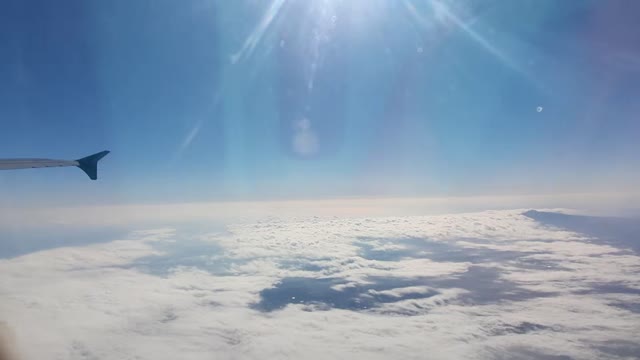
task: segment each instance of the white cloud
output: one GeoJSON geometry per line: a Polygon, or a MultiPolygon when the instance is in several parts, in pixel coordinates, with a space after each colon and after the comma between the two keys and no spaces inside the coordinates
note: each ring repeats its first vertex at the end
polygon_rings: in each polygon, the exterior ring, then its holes
{"type": "MultiPolygon", "coordinates": [[[[48,207],[42,206],[28,207],[0,206],[0,228],[18,231],[26,229],[41,229],[50,226],[89,227],[165,227],[171,225],[200,222],[205,223],[219,222],[230,223],[277,223],[277,220],[289,222],[293,219],[308,221],[316,218],[329,219],[393,217],[405,217],[419,215],[434,215],[467,212],[475,212],[489,208],[498,209],[514,209],[547,208],[552,211],[571,212],[566,209],[557,209],[560,207],[590,208],[592,213],[610,213],[606,210],[618,211],[625,203],[629,208],[640,201],[639,194],[621,193],[615,194],[564,194],[517,196],[489,196],[402,198],[361,198],[273,201],[241,201],[162,204],[136,204],[104,206],[48,207]]],[[[479,227],[486,227],[487,232],[493,229],[496,222],[488,218],[490,214],[481,218],[488,223],[477,222],[479,227]]],[[[497,218],[499,226],[508,226],[501,219],[497,218]]],[[[404,219],[407,225],[414,219],[404,219]]]]}
{"type": "Polygon", "coordinates": [[[415,294],[427,294],[430,292],[434,291],[434,289],[429,287],[423,286],[408,286],[410,287],[394,288],[394,289],[378,291],[373,289],[368,291],[369,294],[378,295],[384,295],[396,298],[399,298],[406,295],[415,294]]]}
{"type": "MultiPolygon", "coordinates": [[[[640,289],[637,276],[640,270],[640,258],[607,245],[592,243],[590,237],[541,225],[515,211],[491,211],[479,213],[433,216],[289,220],[279,220],[229,225],[228,232],[199,237],[205,253],[208,245],[217,250],[212,260],[227,263],[225,272],[208,272],[191,263],[182,264],[175,250],[188,245],[174,229],[139,232],[122,239],[102,244],[46,250],[0,261],[0,318],[12,328],[23,359],[207,359],[213,357],[224,359],[292,358],[313,359],[422,359],[426,353],[432,359],[513,357],[523,352],[597,359],[603,356],[594,346],[605,340],[634,342],[633,334],[640,333],[640,315],[611,304],[640,302],[638,293],[587,293],[592,284],[615,283],[629,289],[640,289]],[[384,297],[386,302],[358,311],[307,303],[292,303],[278,311],[264,312],[252,308],[265,288],[277,290],[281,280],[293,277],[307,277],[309,286],[324,279],[339,279],[322,291],[365,299],[384,297]],[[144,264],[153,263],[153,257],[177,257],[169,272],[161,275],[146,271],[144,264]],[[400,254],[383,260],[368,257],[362,243],[387,255],[400,254]],[[487,261],[452,258],[455,251],[463,257],[486,251],[487,261]],[[496,291],[497,301],[475,301],[478,291],[485,297],[496,291]],[[470,278],[479,267],[486,270],[493,278],[470,278]],[[550,294],[515,298],[518,291],[546,292],[550,294]],[[376,278],[385,278],[391,285],[376,288],[376,278]],[[423,244],[430,251],[414,252],[412,247],[423,244]],[[412,283],[410,279],[425,279],[426,283],[412,283]],[[429,258],[430,254],[445,256],[439,259],[429,258]]],[[[304,289],[296,289],[296,300],[309,296],[304,289]]]]}

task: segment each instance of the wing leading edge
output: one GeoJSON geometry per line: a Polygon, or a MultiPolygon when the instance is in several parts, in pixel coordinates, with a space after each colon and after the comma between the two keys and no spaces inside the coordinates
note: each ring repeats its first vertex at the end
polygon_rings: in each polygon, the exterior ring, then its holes
{"type": "Polygon", "coordinates": [[[0,170],[26,169],[35,168],[60,167],[76,166],[85,172],[92,181],[97,179],[97,162],[109,153],[109,151],[103,151],[77,160],[66,160],[46,159],[34,158],[12,159],[0,159],[0,170]]]}

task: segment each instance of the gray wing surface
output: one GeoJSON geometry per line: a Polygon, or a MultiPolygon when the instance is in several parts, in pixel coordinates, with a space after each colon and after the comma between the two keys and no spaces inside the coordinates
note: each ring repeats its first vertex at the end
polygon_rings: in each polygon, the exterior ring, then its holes
{"type": "Polygon", "coordinates": [[[32,159],[24,158],[22,159],[0,159],[0,170],[24,169],[33,168],[58,167],[73,166],[77,166],[80,164],[76,161],[59,160],[49,159],[32,159]]]}
{"type": "Polygon", "coordinates": [[[109,153],[109,151],[103,151],[77,160],[61,160],[51,159],[31,158],[9,159],[0,159],[0,170],[28,169],[35,168],[64,167],[75,166],[81,169],[93,180],[97,179],[97,162],[109,153]]]}

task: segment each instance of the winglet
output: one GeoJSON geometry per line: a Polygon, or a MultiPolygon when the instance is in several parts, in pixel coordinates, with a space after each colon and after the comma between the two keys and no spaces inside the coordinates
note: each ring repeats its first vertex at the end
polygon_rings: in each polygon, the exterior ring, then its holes
{"type": "Polygon", "coordinates": [[[111,152],[109,151],[103,151],[77,160],[78,164],[77,166],[81,169],[88,175],[91,180],[97,180],[97,165],[98,161],[111,152]]]}

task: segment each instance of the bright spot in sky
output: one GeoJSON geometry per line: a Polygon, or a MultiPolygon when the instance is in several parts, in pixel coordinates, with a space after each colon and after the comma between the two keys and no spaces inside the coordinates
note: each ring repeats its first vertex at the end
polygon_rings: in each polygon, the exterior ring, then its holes
{"type": "Polygon", "coordinates": [[[317,136],[311,128],[311,122],[305,118],[296,124],[296,131],[293,138],[293,150],[298,154],[304,156],[308,156],[317,153],[319,147],[318,142],[317,136]]]}
{"type": "Polygon", "coordinates": [[[423,52],[423,48],[422,47],[418,47],[417,50],[418,53],[422,53],[423,52]]]}
{"type": "Polygon", "coordinates": [[[538,106],[536,110],[537,110],[538,114],[539,113],[543,111],[543,107],[539,106],[538,106]]]}

